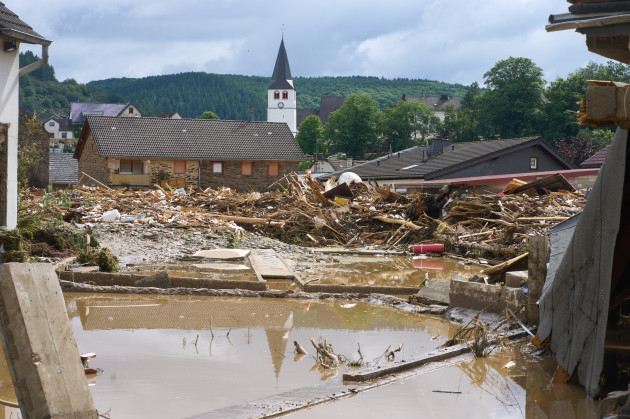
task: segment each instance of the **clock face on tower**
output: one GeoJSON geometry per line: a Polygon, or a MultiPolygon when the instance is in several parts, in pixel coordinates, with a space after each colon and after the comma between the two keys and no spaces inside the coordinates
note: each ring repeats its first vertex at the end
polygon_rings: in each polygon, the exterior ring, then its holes
{"type": "Polygon", "coordinates": [[[278,108],[282,109],[284,107],[284,103],[283,102],[279,102],[278,104],[278,108]]]}

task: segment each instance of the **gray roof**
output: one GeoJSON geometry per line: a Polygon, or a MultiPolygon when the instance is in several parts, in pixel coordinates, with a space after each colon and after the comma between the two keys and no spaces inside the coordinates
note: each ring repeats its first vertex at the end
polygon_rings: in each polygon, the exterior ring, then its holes
{"type": "Polygon", "coordinates": [[[340,108],[345,100],[345,96],[322,96],[320,100],[320,109],[297,109],[297,126],[299,127],[304,120],[310,115],[317,115],[320,119],[321,123],[325,125],[328,121],[330,114],[340,108]]]}
{"type": "Polygon", "coordinates": [[[442,141],[446,145],[441,153],[427,159],[427,148],[423,146],[414,147],[394,153],[390,156],[384,156],[353,167],[328,174],[323,177],[339,176],[342,172],[350,171],[365,179],[437,179],[442,178],[450,172],[494,158],[525,147],[536,145],[545,149],[569,169],[575,167],[552,150],[540,137],[486,141],[480,141],[451,144],[447,141],[441,140],[433,140],[433,144],[437,145],[442,141]]]}
{"type": "Polygon", "coordinates": [[[269,85],[269,89],[294,89],[292,79],[289,63],[284,45],[284,41],[282,39],[280,46],[271,80],[269,85]]]}
{"type": "Polygon", "coordinates": [[[426,105],[435,111],[441,111],[443,106],[448,105],[453,105],[456,109],[460,107],[461,103],[460,98],[456,97],[450,97],[446,95],[442,95],[439,97],[404,97],[404,100],[409,101],[417,101],[426,105]]]}
{"type": "MultiPolygon", "coordinates": [[[[134,104],[131,102],[124,104],[91,103],[81,102],[70,102],[70,114],[73,124],[83,124],[86,116],[90,115],[109,116],[118,116],[130,105],[134,104]]],[[[137,106],[134,106],[137,111],[137,106]]]]}
{"type": "Polygon", "coordinates": [[[73,131],[73,125],[71,119],[67,117],[54,114],[50,116],[45,118],[37,118],[37,122],[43,125],[45,125],[47,121],[53,120],[59,124],[59,131],[73,131]]]}
{"type": "Polygon", "coordinates": [[[174,119],[146,117],[142,118],[88,116],[86,122],[87,129],[83,130],[75,155],[79,157],[89,131],[93,134],[99,154],[105,157],[150,158],[201,159],[226,160],[255,160],[298,161],[306,158],[286,123],[198,119],[174,119]]]}
{"type": "Polygon", "coordinates": [[[319,114],[322,124],[327,124],[329,117],[329,115],[339,109],[343,104],[345,100],[345,96],[322,96],[321,98],[319,114]]]}
{"type": "Polygon", "coordinates": [[[78,181],[78,160],[74,159],[72,153],[49,153],[49,179],[55,184],[76,184],[78,181]]]}
{"type": "Polygon", "coordinates": [[[50,45],[51,41],[46,40],[45,38],[33,30],[33,28],[23,21],[14,13],[6,7],[4,3],[0,2],[0,34],[6,37],[19,41],[33,44],[50,45]]]}
{"type": "Polygon", "coordinates": [[[308,116],[313,115],[319,116],[319,110],[317,109],[297,109],[296,116],[296,121],[298,129],[299,129],[299,127],[304,121],[308,116]]]}

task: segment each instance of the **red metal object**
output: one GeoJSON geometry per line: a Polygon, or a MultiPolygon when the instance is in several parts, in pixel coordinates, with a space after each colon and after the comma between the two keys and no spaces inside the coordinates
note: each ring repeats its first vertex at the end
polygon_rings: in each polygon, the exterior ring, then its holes
{"type": "Polygon", "coordinates": [[[413,262],[413,267],[416,268],[422,269],[441,270],[445,267],[443,261],[439,260],[414,259],[413,262]]]}
{"type": "Polygon", "coordinates": [[[414,245],[413,248],[413,252],[422,254],[425,253],[443,253],[444,251],[444,244],[420,244],[418,245],[414,245]]]}

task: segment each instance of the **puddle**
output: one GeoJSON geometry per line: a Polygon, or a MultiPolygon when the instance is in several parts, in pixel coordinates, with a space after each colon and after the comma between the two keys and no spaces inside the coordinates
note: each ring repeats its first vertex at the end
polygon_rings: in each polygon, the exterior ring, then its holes
{"type": "Polygon", "coordinates": [[[99,411],[111,410],[111,417],[184,417],[322,383],[341,382],[341,376],[352,367],[343,367],[334,371],[319,371],[310,355],[299,359],[293,352],[293,341],[297,340],[312,354],[311,338],[325,337],[336,351],[353,359],[357,358],[357,344],[361,344],[361,350],[366,360],[372,361],[382,355],[388,345],[396,346],[405,343],[398,359],[404,359],[424,353],[438,346],[445,339],[432,339],[432,335],[450,337],[457,327],[443,318],[408,314],[390,308],[373,306],[363,303],[304,301],[178,296],[83,294],[65,294],[66,302],[80,352],[96,352],[97,356],[90,365],[103,369],[105,373],[89,380],[95,385],[90,388],[99,411]]]}
{"type": "Polygon", "coordinates": [[[531,345],[522,344],[494,354],[484,359],[470,359],[436,367],[429,367],[421,373],[395,383],[355,395],[351,397],[297,412],[290,417],[316,418],[323,417],[436,417],[442,418],[463,417],[470,419],[485,418],[595,419],[598,402],[588,399],[583,388],[572,384],[552,384],[551,380],[555,367],[555,362],[551,357],[537,358],[530,354],[531,345]]]}
{"type": "Polygon", "coordinates": [[[249,264],[243,261],[231,262],[225,262],[216,263],[188,262],[152,263],[145,263],[129,264],[121,269],[121,273],[133,273],[133,274],[150,276],[162,271],[167,271],[170,277],[215,279],[226,280],[257,281],[257,277],[249,264]]]}
{"type": "Polygon", "coordinates": [[[443,257],[414,258],[409,256],[338,255],[330,254],[318,254],[292,261],[293,268],[306,281],[315,284],[321,284],[377,286],[395,286],[418,287],[427,279],[437,278],[451,280],[454,274],[467,278],[479,273],[482,268],[476,265],[465,264],[459,260],[443,257]]]}

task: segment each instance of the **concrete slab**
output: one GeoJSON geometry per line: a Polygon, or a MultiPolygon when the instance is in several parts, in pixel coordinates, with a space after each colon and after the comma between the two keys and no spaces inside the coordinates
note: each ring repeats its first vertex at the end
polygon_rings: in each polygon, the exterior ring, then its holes
{"type": "Polygon", "coordinates": [[[197,269],[201,271],[226,272],[246,272],[252,270],[249,266],[241,264],[225,263],[201,263],[199,264],[193,264],[192,266],[197,269]]]}
{"type": "Polygon", "coordinates": [[[255,271],[256,271],[264,278],[276,278],[291,279],[295,276],[293,273],[282,260],[277,255],[273,249],[258,249],[251,252],[250,260],[255,271]]]}
{"type": "Polygon", "coordinates": [[[450,282],[452,281],[436,278],[430,280],[425,287],[422,288],[415,296],[418,302],[429,305],[436,304],[449,305],[450,301],[449,295],[450,293],[450,282]]]}
{"type": "Polygon", "coordinates": [[[57,277],[52,264],[31,264],[10,263],[0,265],[0,317],[3,331],[1,338],[18,401],[24,418],[98,418],[88,387],[76,342],[74,337],[57,277]]]}
{"type": "Polygon", "coordinates": [[[517,297],[518,289],[507,287],[503,287],[491,284],[477,283],[466,281],[452,280],[449,297],[450,301],[449,307],[459,307],[488,312],[492,312],[496,313],[501,312],[508,306],[514,310],[517,305],[517,297]]]}
{"type": "Polygon", "coordinates": [[[505,285],[509,287],[519,288],[527,282],[528,278],[528,270],[522,271],[516,271],[506,272],[505,277],[505,285]]]}
{"type": "Polygon", "coordinates": [[[227,260],[232,260],[243,259],[249,256],[251,252],[250,250],[236,249],[212,249],[210,250],[202,250],[198,251],[192,256],[198,258],[208,259],[227,260]]]}
{"type": "Polygon", "coordinates": [[[78,266],[76,267],[71,267],[69,270],[76,272],[99,272],[99,267],[97,266],[78,266]]]}

